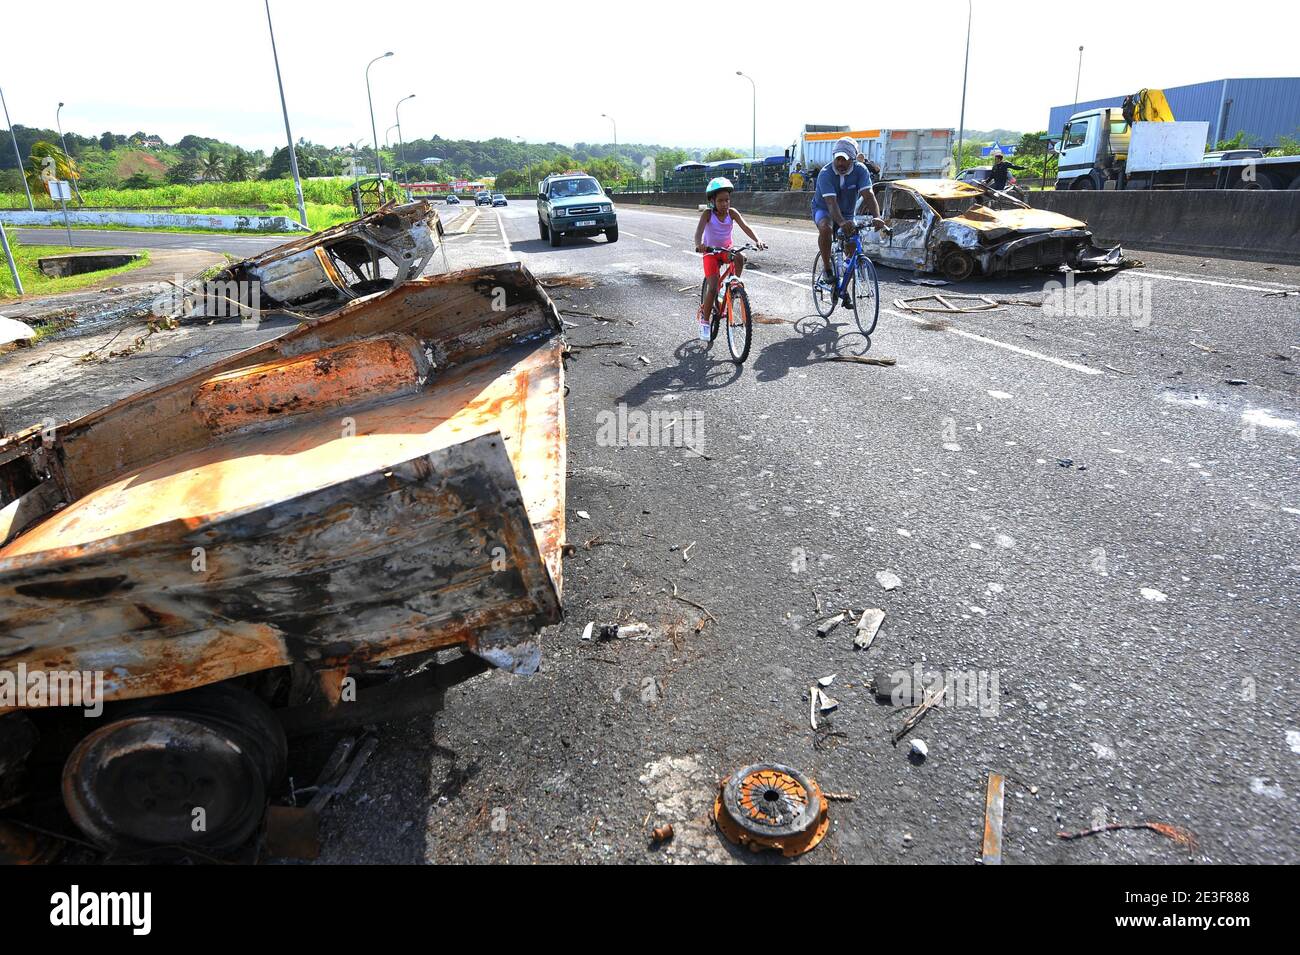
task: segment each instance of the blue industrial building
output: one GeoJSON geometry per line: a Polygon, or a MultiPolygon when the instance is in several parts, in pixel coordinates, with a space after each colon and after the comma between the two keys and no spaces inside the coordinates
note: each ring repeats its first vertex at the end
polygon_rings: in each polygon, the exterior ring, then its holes
{"type": "MultiPolygon", "coordinates": [[[[1208,123],[1207,147],[1234,137],[1238,131],[1246,131],[1248,146],[1276,146],[1283,135],[1300,139],[1300,77],[1253,79],[1224,79],[1177,87],[1164,87],[1164,91],[1176,121],[1203,121],[1208,123]]],[[[1056,106],[1051,109],[1046,132],[1059,136],[1070,115],[1086,109],[1121,106],[1125,95],[1136,93],[1135,89],[1117,96],[1056,106]]]]}

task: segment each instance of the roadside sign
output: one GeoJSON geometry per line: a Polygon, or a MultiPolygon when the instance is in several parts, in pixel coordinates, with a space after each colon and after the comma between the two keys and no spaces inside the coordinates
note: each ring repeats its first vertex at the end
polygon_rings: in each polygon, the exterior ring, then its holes
{"type": "Polygon", "coordinates": [[[52,199],[58,201],[70,201],[72,196],[70,181],[53,179],[47,181],[47,187],[52,199]]]}

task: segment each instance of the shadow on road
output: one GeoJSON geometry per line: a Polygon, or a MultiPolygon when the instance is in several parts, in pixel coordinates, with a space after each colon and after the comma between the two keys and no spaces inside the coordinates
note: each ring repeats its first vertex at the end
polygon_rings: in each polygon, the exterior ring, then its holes
{"type": "Polygon", "coordinates": [[[865,356],[872,346],[871,340],[858,332],[853,322],[836,320],[835,314],[829,320],[814,314],[801,317],[792,325],[797,335],[774,341],[762,348],[753,364],[759,383],[780,380],[792,369],[808,367],[836,356],[865,356]]]}
{"type": "MultiPolygon", "coordinates": [[[[679,364],[652,371],[628,390],[618,401],[636,407],[656,397],[671,393],[713,390],[727,386],[738,380],[744,368],[732,362],[729,357],[717,357],[717,353],[696,339],[690,339],[678,346],[674,352],[679,364]]],[[[712,344],[726,355],[726,344],[719,339],[712,344]]]]}
{"type": "Polygon", "coordinates": [[[560,252],[586,246],[594,246],[608,244],[607,240],[603,238],[580,238],[566,238],[561,246],[551,246],[548,240],[543,240],[539,238],[520,241],[511,241],[511,249],[517,252],[540,254],[560,252]]]}

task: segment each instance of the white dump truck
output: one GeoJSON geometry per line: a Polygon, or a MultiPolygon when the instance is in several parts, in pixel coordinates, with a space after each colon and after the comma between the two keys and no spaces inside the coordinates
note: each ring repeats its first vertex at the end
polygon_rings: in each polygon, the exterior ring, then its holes
{"type": "Polygon", "coordinates": [[[888,180],[928,178],[940,178],[950,174],[952,149],[955,135],[954,129],[873,129],[836,125],[805,124],[792,151],[792,162],[806,170],[822,167],[830,162],[834,142],[846,136],[855,140],[861,152],[881,169],[881,178],[888,180]]]}

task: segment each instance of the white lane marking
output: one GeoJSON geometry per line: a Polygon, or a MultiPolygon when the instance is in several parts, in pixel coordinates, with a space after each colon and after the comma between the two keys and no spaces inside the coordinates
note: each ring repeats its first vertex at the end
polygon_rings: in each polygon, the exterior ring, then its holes
{"type": "MultiPolygon", "coordinates": [[[[1216,281],[1177,272],[1169,272],[1144,268],[1136,271],[1134,275],[1148,274],[1175,279],[1181,279],[1185,281],[1204,282],[1216,285],[1216,281]]],[[[1255,282],[1260,286],[1270,286],[1271,288],[1261,290],[1270,291],[1275,288],[1282,289],[1295,288],[1294,283],[1285,283],[1256,279],[1255,282]]],[[[1255,290],[1252,286],[1218,283],[1227,285],[1227,287],[1249,290],[1255,290]]]]}
{"type": "Polygon", "coordinates": [[[1276,290],[1271,288],[1223,282],[1212,280],[1174,275],[1169,273],[1158,272],[1143,268],[1127,274],[1137,277],[1145,275],[1169,281],[1191,283],[1238,290],[1261,292],[1268,292],[1276,290]]]}
{"type": "Polygon", "coordinates": [[[509,255],[513,252],[506,233],[503,220],[500,214],[493,209],[500,234],[501,241],[505,252],[509,255]]]}
{"type": "MultiPolygon", "coordinates": [[[[946,332],[1014,352],[1021,355],[1043,361],[1087,375],[1100,375],[1105,374],[1100,370],[973,333],[953,328],[945,328],[946,332]]],[[[745,274],[755,275],[785,283],[811,292],[810,286],[782,277],[751,269],[745,274]]],[[[881,313],[908,320],[918,324],[926,323],[925,319],[904,314],[891,309],[881,308],[881,313]]],[[[679,250],[687,254],[697,256],[700,254],[689,250],[679,250]]]]}
{"type": "Polygon", "coordinates": [[[658,245],[667,248],[672,246],[668,243],[642,236],[623,230],[622,234],[658,245]]]}

